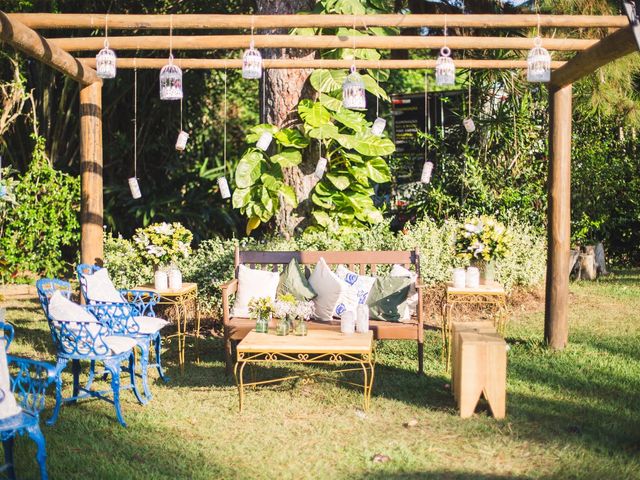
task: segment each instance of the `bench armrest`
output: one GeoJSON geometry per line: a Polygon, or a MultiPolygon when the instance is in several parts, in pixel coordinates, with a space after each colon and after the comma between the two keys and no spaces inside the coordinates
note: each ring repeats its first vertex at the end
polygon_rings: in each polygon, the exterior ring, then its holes
{"type": "Polygon", "coordinates": [[[220,285],[222,293],[223,315],[223,321],[224,325],[228,325],[230,319],[229,302],[229,296],[236,293],[238,288],[238,279],[233,279],[220,285]]]}

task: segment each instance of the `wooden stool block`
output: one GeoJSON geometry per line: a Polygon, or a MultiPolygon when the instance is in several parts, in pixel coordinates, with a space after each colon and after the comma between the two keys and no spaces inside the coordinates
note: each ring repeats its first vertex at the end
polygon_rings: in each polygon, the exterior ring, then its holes
{"type": "Polygon", "coordinates": [[[453,361],[451,371],[451,386],[454,399],[458,399],[459,386],[459,382],[456,376],[456,372],[459,367],[457,365],[457,354],[459,342],[459,333],[463,332],[482,333],[496,333],[496,330],[492,321],[488,320],[482,321],[456,321],[451,323],[451,354],[453,361]]]}
{"type": "Polygon", "coordinates": [[[458,406],[461,418],[467,418],[473,415],[481,395],[484,394],[494,417],[500,419],[506,416],[506,342],[496,333],[485,333],[459,332],[459,338],[458,353],[456,361],[458,387],[458,406]]]}

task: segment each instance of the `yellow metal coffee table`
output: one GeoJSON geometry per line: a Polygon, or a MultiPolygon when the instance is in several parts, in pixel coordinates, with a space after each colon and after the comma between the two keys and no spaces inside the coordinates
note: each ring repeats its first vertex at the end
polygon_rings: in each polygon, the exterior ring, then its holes
{"type": "Polygon", "coordinates": [[[163,337],[169,344],[174,337],[178,339],[179,365],[182,372],[184,370],[185,358],[186,336],[194,336],[196,340],[195,350],[197,356],[197,341],[200,331],[200,316],[197,299],[198,295],[197,283],[183,283],[182,288],[178,289],[156,290],[152,284],[135,287],[139,290],[147,290],[158,294],[160,299],[157,305],[168,306],[172,311],[170,317],[176,321],[177,333],[163,337]],[[195,319],[195,332],[187,333],[187,324],[190,318],[195,319]]]}
{"type": "Polygon", "coordinates": [[[243,377],[244,370],[247,365],[254,365],[283,362],[309,364],[360,365],[356,367],[342,368],[332,372],[363,371],[363,383],[342,382],[364,389],[364,410],[369,409],[374,376],[374,349],[373,332],[345,335],[338,331],[320,330],[309,330],[308,336],[278,336],[273,333],[258,333],[252,330],[237,346],[237,361],[234,368],[234,373],[239,393],[239,410],[242,411],[244,398],[244,387],[274,383],[297,378],[302,375],[293,375],[274,379],[245,383],[243,377]]]}

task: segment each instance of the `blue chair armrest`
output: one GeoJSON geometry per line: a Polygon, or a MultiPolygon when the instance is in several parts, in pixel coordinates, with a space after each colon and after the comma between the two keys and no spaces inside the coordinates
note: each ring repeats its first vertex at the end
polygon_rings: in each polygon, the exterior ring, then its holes
{"type": "Polygon", "coordinates": [[[154,306],[158,304],[160,300],[160,295],[154,292],[146,290],[121,289],[120,292],[124,299],[135,306],[140,316],[155,316],[154,306]]]}
{"type": "Polygon", "coordinates": [[[47,387],[56,379],[56,367],[50,363],[9,355],[8,354],[7,358],[11,373],[11,390],[15,395],[21,407],[28,412],[36,414],[40,412],[45,406],[45,395],[47,387]]]}

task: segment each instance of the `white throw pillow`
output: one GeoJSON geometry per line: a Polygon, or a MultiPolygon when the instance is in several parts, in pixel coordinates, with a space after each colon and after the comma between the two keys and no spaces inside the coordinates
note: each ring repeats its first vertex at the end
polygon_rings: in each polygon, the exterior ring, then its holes
{"type": "Polygon", "coordinates": [[[336,270],[336,275],[348,285],[347,291],[340,299],[336,308],[335,315],[340,317],[344,311],[350,310],[355,311],[358,304],[365,304],[370,291],[377,277],[361,275],[351,271],[343,265],[339,265],[336,270]]]}
{"type": "Polygon", "coordinates": [[[98,323],[98,320],[81,306],[66,298],[61,292],[56,290],[52,295],[49,301],[49,305],[48,309],[51,320],[56,321],[69,321],[79,323],[98,323]]]}
{"type": "Polygon", "coordinates": [[[136,346],[136,340],[130,337],[124,336],[108,336],[104,338],[104,342],[109,348],[113,354],[117,355],[125,352],[132,349],[136,346]]]}
{"type": "Polygon", "coordinates": [[[275,301],[277,289],[280,278],[280,273],[261,270],[251,269],[243,265],[238,266],[238,288],[232,314],[233,317],[249,317],[249,302],[254,298],[268,297],[275,301]]]}
{"type": "Polygon", "coordinates": [[[334,273],[330,269],[323,258],[320,258],[309,279],[310,285],[317,294],[317,297],[313,300],[314,304],[315,318],[322,321],[331,321],[340,302],[352,304],[355,304],[355,295],[349,297],[349,286],[334,273]]]}
{"type": "Polygon", "coordinates": [[[0,402],[0,419],[5,419],[16,415],[20,413],[21,409],[17,404],[14,395],[11,390],[10,379],[8,367],[8,363],[5,348],[6,339],[0,334],[0,387],[5,395],[0,402]]]}
{"type": "Polygon", "coordinates": [[[412,282],[408,295],[406,303],[405,311],[401,313],[400,321],[403,322],[411,321],[412,316],[416,314],[418,303],[418,292],[416,288],[417,274],[400,265],[395,264],[391,269],[390,276],[399,277],[411,278],[412,282]]]}
{"type": "Polygon", "coordinates": [[[102,268],[91,274],[83,274],[86,284],[86,294],[88,299],[93,302],[111,302],[120,303],[125,302],[118,290],[115,287],[110,278],[106,268],[102,268]]]}
{"type": "Polygon", "coordinates": [[[156,317],[142,316],[133,317],[140,327],[139,332],[141,334],[152,334],[157,332],[169,323],[167,320],[160,318],[156,317]]]}

